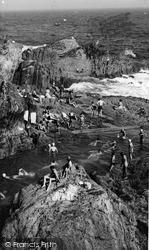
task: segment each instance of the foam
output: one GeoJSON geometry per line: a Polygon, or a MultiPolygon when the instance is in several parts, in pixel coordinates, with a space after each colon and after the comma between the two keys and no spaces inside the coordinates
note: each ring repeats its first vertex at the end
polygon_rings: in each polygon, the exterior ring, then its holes
{"type": "Polygon", "coordinates": [[[124,77],[117,77],[113,79],[107,79],[107,78],[100,81],[100,83],[82,82],[72,84],[70,88],[68,89],[73,89],[75,92],[92,93],[100,94],[106,96],[111,96],[109,95],[117,96],[121,95],[122,96],[128,96],[139,97],[147,99],[149,99],[149,69],[145,70],[141,69],[139,73],[136,73],[132,75],[135,78],[130,77],[130,75],[124,75],[124,77]]]}

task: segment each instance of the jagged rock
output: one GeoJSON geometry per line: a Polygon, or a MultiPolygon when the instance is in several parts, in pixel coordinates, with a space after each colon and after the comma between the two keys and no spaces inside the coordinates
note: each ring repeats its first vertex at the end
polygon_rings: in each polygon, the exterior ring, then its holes
{"type": "Polygon", "coordinates": [[[136,226],[136,222],[134,214],[127,207],[117,196],[110,191],[106,191],[89,178],[84,169],[80,166],[73,166],[73,170],[69,175],[68,179],[61,179],[61,180],[56,189],[53,183],[49,192],[48,192],[38,184],[32,184],[27,187],[23,188],[21,192],[16,194],[11,215],[7,220],[4,228],[2,234],[4,238],[11,239],[11,241],[18,241],[24,239],[28,239],[36,242],[40,239],[44,239],[49,237],[55,239],[61,239],[61,242],[57,249],[61,249],[78,250],[82,249],[87,250],[107,249],[111,250],[130,249],[139,250],[138,243],[135,236],[136,226]],[[85,181],[89,186],[84,186],[85,181]]]}
{"type": "Polygon", "coordinates": [[[23,117],[27,104],[24,99],[25,98],[22,98],[18,95],[16,90],[16,86],[14,86],[8,82],[6,88],[6,96],[4,97],[3,93],[1,93],[0,100],[0,146],[1,144],[0,151],[0,159],[7,157],[14,154],[19,150],[23,150],[30,149],[32,146],[32,140],[31,138],[27,138],[28,136],[26,131],[25,130],[24,122],[23,117]]]}

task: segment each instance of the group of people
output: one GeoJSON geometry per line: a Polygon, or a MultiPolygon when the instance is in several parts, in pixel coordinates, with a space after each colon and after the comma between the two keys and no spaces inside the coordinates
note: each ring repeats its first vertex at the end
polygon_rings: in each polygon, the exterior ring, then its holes
{"type": "MultiPolygon", "coordinates": [[[[92,116],[95,116],[97,111],[98,118],[99,117],[102,117],[103,115],[103,107],[105,104],[105,103],[100,97],[97,102],[96,104],[93,100],[91,103],[91,106],[92,116]]],[[[122,99],[119,99],[119,102],[117,107],[113,106],[114,111],[115,110],[119,109],[120,110],[126,111],[126,108],[123,103],[122,99]]]]}
{"type": "Polygon", "coordinates": [[[61,116],[62,114],[62,119],[64,122],[67,128],[70,129],[72,127],[73,121],[78,122],[79,122],[79,126],[81,130],[82,130],[85,124],[85,116],[83,111],[81,112],[79,116],[78,116],[72,111],[71,111],[67,114],[63,112],[62,112],[61,116]]]}
{"type": "Polygon", "coordinates": [[[96,112],[97,109],[98,117],[100,117],[98,116],[102,117],[103,113],[102,114],[103,108],[103,106],[105,103],[100,97],[97,102],[96,104],[93,100],[91,103],[92,116],[95,116],[96,112]]]}
{"type": "Polygon", "coordinates": [[[45,187],[48,192],[51,186],[52,182],[55,182],[56,184],[60,182],[60,178],[66,178],[68,177],[68,173],[71,171],[72,165],[71,157],[69,156],[67,157],[67,161],[65,165],[62,168],[62,172],[60,177],[59,174],[56,168],[58,165],[56,161],[56,157],[58,153],[58,151],[57,146],[56,148],[54,141],[53,143],[48,145],[48,150],[51,157],[52,161],[49,167],[50,171],[50,173],[44,176],[43,180],[43,184],[42,186],[44,189],[45,187]],[[46,185],[48,184],[48,186],[46,185]],[[46,187],[47,186],[47,189],[46,187]]]}
{"type": "MultiPolygon", "coordinates": [[[[128,171],[127,172],[128,166],[128,162],[126,154],[124,152],[120,152],[121,158],[121,167],[123,172],[122,177],[123,179],[127,179],[128,171]]],[[[116,156],[115,152],[116,148],[116,141],[114,141],[112,147],[111,155],[110,166],[110,172],[112,172],[112,171],[115,166],[116,160],[116,156]]],[[[131,162],[134,149],[133,143],[132,143],[131,139],[128,139],[129,144],[128,145],[128,149],[130,162],[131,162]]]]}
{"type": "MultiPolygon", "coordinates": [[[[128,162],[127,157],[125,153],[124,152],[120,152],[121,158],[121,165],[123,172],[122,177],[123,179],[127,179],[128,177],[128,167],[131,162],[133,158],[134,146],[131,139],[128,139],[128,149],[129,165],[128,162]]],[[[110,173],[112,171],[115,166],[116,157],[115,153],[116,147],[116,142],[115,140],[112,144],[111,151],[110,169],[110,173]]],[[[140,145],[141,149],[143,147],[144,139],[144,134],[145,136],[143,129],[141,125],[139,134],[140,138],[140,145]]],[[[127,135],[126,136],[126,131],[125,133],[124,129],[121,129],[117,137],[123,140],[125,140],[127,135]]]]}
{"type": "Polygon", "coordinates": [[[50,132],[51,126],[54,127],[57,132],[60,132],[60,122],[59,118],[54,115],[55,114],[50,113],[50,110],[48,105],[44,111],[43,110],[42,116],[42,120],[39,121],[38,126],[38,130],[40,130],[44,132],[50,132]]]}

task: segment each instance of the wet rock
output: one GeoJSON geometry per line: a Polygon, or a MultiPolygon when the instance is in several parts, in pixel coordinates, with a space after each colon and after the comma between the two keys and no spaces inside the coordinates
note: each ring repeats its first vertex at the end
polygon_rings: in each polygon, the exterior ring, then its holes
{"type": "Polygon", "coordinates": [[[115,194],[110,191],[106,192],[103,188],[90,179],[83,168],[80,166],[75,169],[75,165],[73,172],[69,174],[69,179],[61,179],[61,181],[56,188],[53,183],[49,192],[41,188],[41,186],[37,184],[32,184],[27,187],[23,188],[21,192],[16,195],[14,201],[14,210],[11,215],[7,220],[2,234],[4,238],[10,238],[14,240],[29,238],[31,241],[34,237],[39,238],[46,238],[49,236],[52,238],[61,238],[62,243],[59,249],[63,249],[62,246],[65,245],[64,249],[74,250],[75,249],[111,249],[109,250],[130,249],[139,250],[137,239],[135,238],[136,222],[134,215],[131,211],[115,194]],[[89,190],[84,186],[78,184],[87,182],[91,184],[91,189],[89,190]]]}

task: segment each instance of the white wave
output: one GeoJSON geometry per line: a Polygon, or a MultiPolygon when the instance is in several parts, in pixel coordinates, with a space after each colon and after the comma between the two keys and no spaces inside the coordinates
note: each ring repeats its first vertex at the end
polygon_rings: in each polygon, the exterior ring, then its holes
{"type": "Polygon", "coordinates": [[[121,95],[122,96],[127,96],[140,97],[144,98],[149,99],[149,70],[143,70],[143,69],[138,73],[136,73],[132,75],[125,75],[122,77],[117,77],[113,79],[107,79],[107,78],[100,81],[100,83],[82,82],[72,84],[70,88],[68,89],[72,89],[76,92],[90,93],[94,93],[98,94],[105,96],[111,96],[109,95],[117,96],[121,95]]]}

